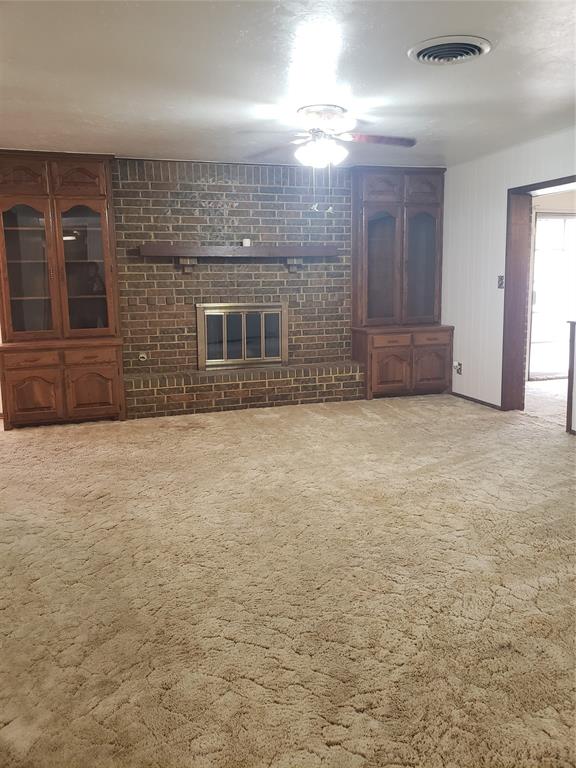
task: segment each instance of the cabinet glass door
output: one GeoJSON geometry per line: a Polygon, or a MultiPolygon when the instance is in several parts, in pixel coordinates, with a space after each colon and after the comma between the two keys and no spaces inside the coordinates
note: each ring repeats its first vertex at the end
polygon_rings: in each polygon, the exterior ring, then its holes
{"type": "Polygon", "coordinates": [[[438,210],[433,207],[407,208],[405,230],[406,234],[405,255],[405,294],[404,319],[408,322],[435,322],[438,318],[438,257],[438,210]]]}
{"type": "Polygon", "coordinates": [[[31,338],[37,336],[52,336],[57,334],[57,309],[55,277],[53,262],[54,257],[50,224],[49,203],[44,200],[29,200],[25,202],[6,201],[2,208],[3,263],[5,294],[5,338],[31,338]]]}
{"type": "Polygon", "coordinates": [[[59,200],[57,204],[59,223],[59,237],[65,272],[65,292],[64,303],[67,310],[65,317],[66,330],[71,335],[78,336],[108,334],[112,332],[110,312],[109,257],[106,235],[105,206],[100,201],[86,202],[59,200]]]}
{"type": "Polygon", "coordinates": [[[399,263],[401,242],[400,237],[400,213],[396,206],[384,209],[367,208],[365,216],[366,312],[367,323],[390,323],[399,321],[400,307],[399,263]]]}

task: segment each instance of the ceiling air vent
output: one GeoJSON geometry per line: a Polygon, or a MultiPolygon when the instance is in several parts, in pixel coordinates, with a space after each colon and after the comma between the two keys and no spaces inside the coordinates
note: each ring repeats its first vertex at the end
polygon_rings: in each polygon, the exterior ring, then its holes
{"type": "Polygon", "coordinates": [[[423,64],[436,65],[445,65],[461,63],[469,61],[489,52],[492,44],[486,39],[468,36],[448,36],[429,39],[418,44],[408,51],[408,57],[423,64]]]}

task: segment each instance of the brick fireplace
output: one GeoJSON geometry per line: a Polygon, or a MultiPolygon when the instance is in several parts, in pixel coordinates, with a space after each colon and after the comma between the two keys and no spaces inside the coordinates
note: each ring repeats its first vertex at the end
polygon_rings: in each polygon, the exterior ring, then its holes
{"type": "Polygon", "coordinates": [[[351,278],[350,271],[351,225],[350,173],[346,168],[328,172],[292,167],[130,160],[116,160],[113,177],[121,315],[128,414],[129,418],[310,402],[325,402],[363,397],[363,372],[351,359],[351,278]],[[287,307],[288,363],[199,370],[197,313],[198,305],[279,305],[287,307]],[[172,258],[142,259],[139,248],[152,242],[214,246],[236,246],[249,237],[253,245],[282,246],[334,245],[335,257],[323,260],[307,260],[295,271],[280,260],[225,260],[216,258],[203,261],[184,273],[172,258]]]}

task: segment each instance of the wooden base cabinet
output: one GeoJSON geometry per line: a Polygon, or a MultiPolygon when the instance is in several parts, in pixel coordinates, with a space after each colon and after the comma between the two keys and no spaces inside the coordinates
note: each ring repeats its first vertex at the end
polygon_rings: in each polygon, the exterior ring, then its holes
{"type": "Polygon", "coordinates": [[[453,327],[440,325],[443,200],[443,168],[358,167],[353,170],[352,210],[353,218],[352,291],[352,351],[354,359],[366,367],[366,397],[392,395],[422,394],[443,392],[451,389],[453,327]]]}
{"type": "Polygon", "coordinates": [[[32,370],[26,370],[6,371],[2,378],[1,387],[3,398],[4,425],[5,429],[10,429],[13,424],[25,424],[48,423],[63,420],[65,412],[61,373],[58,369],[47,369],[37,368],[32,370]]]}
{"type": "Polygon", "coordinates": [[[373,350],[370,366],[371,372],[371,389],[374,394],[408,394],[411,390],[411,347],[399,347],[397,348],[377,348],[373,350]]]}
{"type": "Polygon", "coordinates": [[[365,365],[366,375],[366,395],[367,399],[380,395],[399,395],[440,393],[451,389],[453,327],[436,325],[428,328],[418,326],[414,328],[400,327],[394,329],[389,327],[375,328],[356,328],[352,330],[352,354],[354,359],[365,365]]]}
{"type": "Polygon", "coordinates": [[[118,304],[109,160],[100,156],[68,155],[0,151],[0,329],[3,342],[0,346],[0,373],[5,427],[102,418],[122,418],[124,414],[121,351],[118,323],[118,304]]]}
{"type": "Polygon", "coordinates": [[[451,384],[452,357],[451,349],[447,346],[442,347],[415,347],[412,353],[412,388],[415,393],[443,392],[450,388],[451,384]]]}
{"type": "Polygon", "coordinates": [[[119,372],[116,366],[108,364],[97,366],[75,367],[66,369],[64,373],[65,379],[66,405],[68,415],[70,419],[97,418],[101,417],[118,416],[120,412],[119,377],[119,372]]]}
{"type": "Polygon", "coordinates": [[[28,343],[22,350],[23,345],[11,344],[0,345],[0,387],[2,394],[5,430],[15,426],[110,418],[124,418],[125,411],[122,380],[121,344],[101,346],[101,342],[55,346],[56,342],[50,343],[50,349],[45,342],[35,345],[28,343]],[[105,360],[99,363],[92,361],[105,360]]]}

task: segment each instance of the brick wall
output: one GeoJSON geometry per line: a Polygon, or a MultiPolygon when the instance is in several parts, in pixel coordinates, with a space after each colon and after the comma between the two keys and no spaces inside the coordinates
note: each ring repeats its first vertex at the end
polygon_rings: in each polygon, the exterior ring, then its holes
{"type": "Polygon", "coordinates": [[[113,194],[116,225],[122,335],[125,341],[125,371],[129,417],[289,403],[361,398],[362,374],[350,358],[350,269],[351,223],[350,178],[349,170],[314,171],[300,167],[254,166],[210,163],[119,160],[113,166],[113,194]],[[205,302],[271,303],[287,298],[289,307],[289,366],[229,372],[198,372],[195,304],[205,302]],[[202,263],[185,275],[169,261],[151,263],[138,257],[137,246],[149,241],[188,242],[205,245],[239,244],[247,236],[256,244],[335,244],[342,254],[334,260],[309,262],[298,272],[289,272],[283,263],[202,263]],[[138,356],[145,351],[148,359],[142,363],[138,356]]]}

